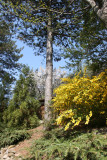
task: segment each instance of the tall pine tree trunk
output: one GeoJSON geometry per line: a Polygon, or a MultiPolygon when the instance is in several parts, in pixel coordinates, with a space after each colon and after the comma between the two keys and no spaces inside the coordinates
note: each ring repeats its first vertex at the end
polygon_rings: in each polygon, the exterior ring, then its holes
{"type": "Polygon", "coordinates": [[[45,90],[45,116],[44,114],[45,123],[50,121],[51,116],[50,103],[50,102],[52,98],[52,87],[53,71],[53,54],[52,39],[52,29],[51,25],[52,27],[52,22],[51,18],[49,18],[47,28],[47,47],[46,62],[46,75],[45,90]]]}

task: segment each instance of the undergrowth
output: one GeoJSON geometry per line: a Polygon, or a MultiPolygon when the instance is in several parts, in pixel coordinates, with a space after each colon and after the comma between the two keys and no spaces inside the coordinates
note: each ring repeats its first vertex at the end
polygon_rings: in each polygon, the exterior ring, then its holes
{"type": "Polygon", "coordinates": [[[82,160],[106,160],[107,158],[107,134],[103,134],[96,129],[90,133],[77,131],[67,132],[63,131],[63,129],[54,129],[51,131],[46,132],[43,138],[35,141],[31,149],[32,158],[29,159],[40,160],[82,160]]]}
{"type": "Polygon", "coordinates": [[[25,130],[15,130],[6,128],[5,130],[0,133],[0,148],[10,145],[12,145],[16,144],[21,141],[25,139],[26,139],[30,138],[30,134],[25,130]]]}

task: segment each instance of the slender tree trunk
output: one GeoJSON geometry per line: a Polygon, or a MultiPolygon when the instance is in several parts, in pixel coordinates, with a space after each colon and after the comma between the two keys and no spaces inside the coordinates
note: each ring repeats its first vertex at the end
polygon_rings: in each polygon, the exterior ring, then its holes
{"type": "Polygon", "coordinates": [[[52,21],[50,17],[48,21],[47,32],[47,47],[46,62],[46,75],[45,90],[45,114],[44,116],[45,122],[49,122],[51,117],[50,102],[52,98],[52,85],[53,69],[53,54],[52,39],[52,31],[51,27],[52,25],[52,21]]]}
{"type": "Polygon", "coordinates": [[[107,0],[101,0],[97,1],[99,0],[86,0],[88,3],[89,1],[89,3],[93,9],[94,11],[97,15],[105,24],[105,25],[107,29],[107,0]],[[100,1],[100,3],[102,4],[99,4],[99,1],[100,1]]]}

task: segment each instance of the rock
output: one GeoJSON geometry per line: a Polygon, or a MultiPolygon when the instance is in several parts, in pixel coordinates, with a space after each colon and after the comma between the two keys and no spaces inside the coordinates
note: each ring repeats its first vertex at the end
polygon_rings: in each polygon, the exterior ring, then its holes
{"type": "Polygon", "coordinates": [[[22,160],[22,157],[21,159],[20,154],[16,153],[15,149],[13,147],[15,146],[12,145],[6,148],[1,148],[0,153],[0,160],[22,160]]]}
{"type": "Polygon", "coordinates": [[[15,157],[19,157],[21,155],[17,153],[16,152],[15,157]]]}
{"type": "Polygon", "coordinates": [[[12,149],[8,149],[8,153],[14,153],[15,155],[16,152],[14,148],[10,148],[12,149]]]}
{"type": "Polygon", "coordinates": [[[8,154],[6,154],[3,156],[4,157],[2,158],[7,160],[8,156],[8,154]]]}
{"type": "Polygon", "coordinates": [[[2,155],[6,152],[7,148],[1,148],[1,155],[2,155]]]}
{"type": "Polygon", "coordinates": [[[9,158],[10,157],[14,156],[14,153],[10,152],[8,154],[9,158]]]}
{"type": "Polygon", "coordinates": [[[6,159],[7,160],[11,160],[8,156],[6,159]]]}

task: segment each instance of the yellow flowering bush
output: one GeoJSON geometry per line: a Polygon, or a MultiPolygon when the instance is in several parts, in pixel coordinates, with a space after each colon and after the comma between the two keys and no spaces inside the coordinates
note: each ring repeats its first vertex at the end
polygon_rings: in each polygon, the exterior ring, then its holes
{"type": "Polygon", "coordinates": [[[52,108],[54,108],[54,111],[58,113],[58,117],[56,120],[58,125],[64,125],[66,130],[71,127],[73,128],[74,126],[79,125],[82,121],[82,123],[87,124],[89,123],[91,119],[95,119],[96,121],[101,115],[106,122],[107,114],[107,68],[105,71],[100,73],[98,76],[94,76],[92,79],[90,78],[84,73],[83,77],[79,77],[81,76],[79,74],[74,77],[75,78],[63,78],[62,80],[63,84],[62,84],[57,88],[54,90],[54,94],[56,94],[56,97],[54,97],[53,102],[52,108]]]}

